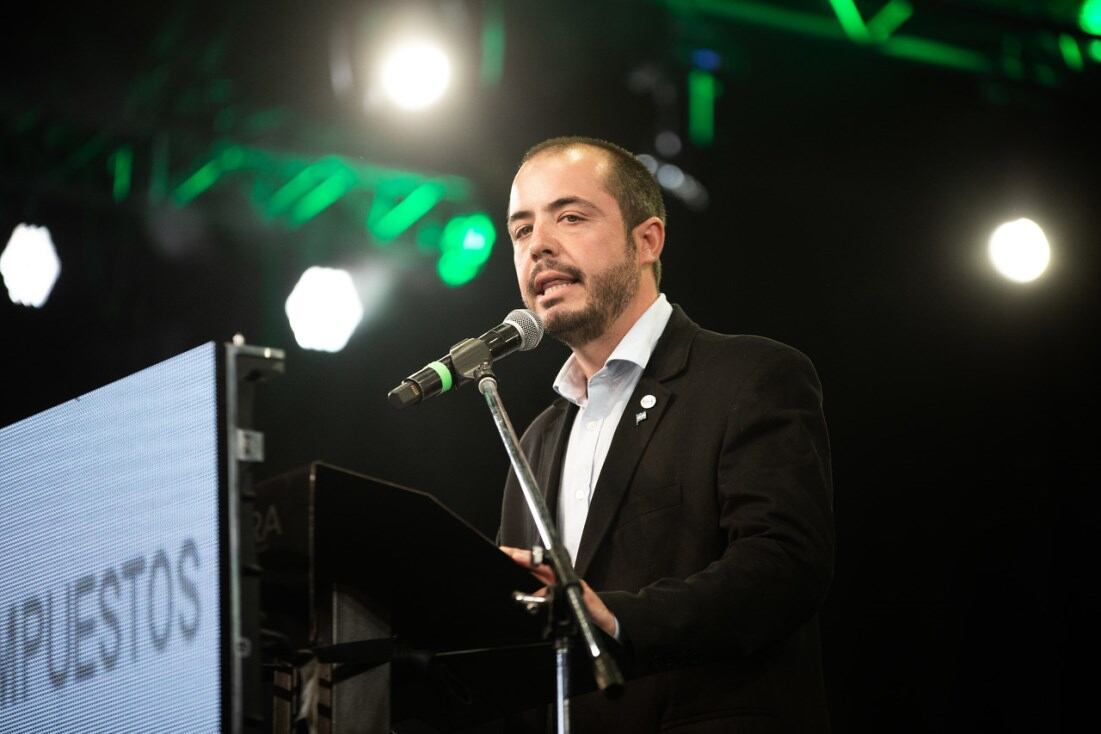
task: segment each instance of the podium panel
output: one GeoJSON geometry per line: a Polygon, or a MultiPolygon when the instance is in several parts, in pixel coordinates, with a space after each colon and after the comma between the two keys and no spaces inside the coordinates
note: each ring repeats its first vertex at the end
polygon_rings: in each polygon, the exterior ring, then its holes
{"type": "Polygon", "coordinates": [[[258,580],[242,567],[254,567],[250,537],[240,534],[241,496],[247,494],[247,452],[240,451],[239,436],[251,432],[251,381],[282,366],[279,351],[210,342],[0,430],[0,731],[88,732],[93,731],[224,732],[256,731],[261,726],[258,655],[253,657],[258,580]]]}
{"type": "MultiPolygon", "coordinates": [[[[262,603],[264,626],[282,638],[290,649],[317,650],[339,645],[335,661],[318,665],[313,683],[317,690],[316,725],[319,732],[358,732],[451,731],[548,701],[553,691],[553,653],[543,638],[543,617],[529,614],[512,600],[512,591],[534,592],[540,583],[500,552],[496,545],[430,495],[322,463],[315,463],[257,484],[255,514],[259,559],[263,568],[262,603]]],[[[287,692],[281,705],[290,708],[310,706],[304,695],[287,692]]],[[[281,719],[294,718],[286,710],[281,719]]]]}

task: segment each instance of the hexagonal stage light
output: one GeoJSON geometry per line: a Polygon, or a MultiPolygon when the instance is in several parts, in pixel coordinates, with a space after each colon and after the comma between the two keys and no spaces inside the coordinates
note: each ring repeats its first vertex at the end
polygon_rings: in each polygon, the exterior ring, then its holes
{"type": "Polygon", "coordinates": [[[305,271],[287,299],[285,308],[294,337],[299,346],[305,349],[333,352],[343,349],[363,317],[363,308],[351,275],[345,270],[313,266],[305,271]]]}
{"type": "Polygon", "coordinates": [[[4,250],[0,255],[0,271],[10,299],[17,304],[40,308],[47,300],[59,276],[60,264],[49,230],[45,227],[19,224],[15,228],[4,250]]]}

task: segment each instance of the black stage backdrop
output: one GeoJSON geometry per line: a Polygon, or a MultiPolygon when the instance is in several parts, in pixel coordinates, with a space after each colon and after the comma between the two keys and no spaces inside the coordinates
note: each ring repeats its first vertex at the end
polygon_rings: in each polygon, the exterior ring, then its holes
{"type": "MultiPolygon", "coordinates": [[[[837,731],[1054,731],[1069,727],[1094,690],[1078,673],[1095,645],[1097,501],[1098,256],[1101,174],[1096,155],[1098,64],[1053,87],[895,60],[846,42],[795,37],[760,27],[699,21],[723,56],[714,145],[686,148],[675,161],[708,188],[710,207],[694,211],[671,197],[663,290],[705,328],[771,336],[806,351],[821,372],[833,443],[839,552],[835,585],[823,615],[828,687],[837,731]],[[1053,243],[1053,264],[1046,278],[1024,288],[996,278],[984,257],[986,238],[996,223],[1021,216],[1040,220],[1053,243]]],[[[233,13],[208,2],[34,19],[5,31],[0,233],[24,221],[49,225],[62,262],[61,279],[42,310],[0,303],[6,377],[0,424],[7,424],[202,342],[244,334],[250,342],[287,349],[287,375],[266,388],[258,411],[269,442],[265,476],[317,459],[430,492],[492,537],[507,461],[482,400],[469,388],[400,413],[384,400],[388,388],[460,339],[494,326],[518,301],[502,216],[515,163],[527,145],[554,134],[595,134],[644,152],[667,125],[684,132],[686,53],[693,29],[661,3],[507,3],[504,75],[443,116],[414,124],[362,118],[333,96],[329,62],[331,33],[354,4],[329,2],[307,11],[287,3],[244,3],[233,13]],[[322,216],[295,229],[270,225],[250,212],[247,190],[224,186],[181,208],[149,200],[138,172],[129,198],[116,203],[98,170],[82,174],[73,130],[134,138],[139,158],[159,135],[208,142],[224,132],[227,98],[243,110],[277,110],[288,123],[239,135],[252,144],[462,175],[474,182],[478,206],[493,215],[500,238],[482,275],[463,287],[447,288],[424,262],[395,266],[382,308],[337,355],[298,349],[281,310],[284,298],[308,264],[394,263],[393,254],[370,247],[343,222],[322,216]],[[163,66],[166,82],[147,100],[135,91],[135,80],[163,66]],[[186,106],[188,92],[224,78],[223,97],[186,106]],[[677,93],[668,100],[652,80],[668,80],[677,93]],[[46,145],[52,122],[62,143],[46,145]]],[[[535,352],[512,357],[499,367],[502,394],[517,426],[525,426],[551,398],[550,383],[567,351],[550,341],[535,352]]],[[[475,28],[494,3],[471,3],[467,22],[475,28]]]]}

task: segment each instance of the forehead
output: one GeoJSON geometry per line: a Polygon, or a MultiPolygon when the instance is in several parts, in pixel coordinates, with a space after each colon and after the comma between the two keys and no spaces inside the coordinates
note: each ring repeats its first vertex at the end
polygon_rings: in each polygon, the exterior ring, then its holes
{"type": "Polygon", "coordinates": [[[611,161],[605,151],[587,146],[573,146],[569,148],[541,152],[523,164],[513,180],[510,197],[509,212],[537,209],[546,204],[565,197],[578,196],[602,205],[614,201],[606,186],[606,180],[611,168],[611,161]]]}

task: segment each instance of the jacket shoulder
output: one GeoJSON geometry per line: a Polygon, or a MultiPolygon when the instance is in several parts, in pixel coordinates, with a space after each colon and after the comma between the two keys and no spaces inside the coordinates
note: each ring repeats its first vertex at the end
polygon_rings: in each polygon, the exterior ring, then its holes
{"type": "Polygon", "coordinates": [[[800,369],[814,371],[813,364],[806,354],[792,346],[768,337],[748,334],[732,335],[702,329],[697,333],[693,346],[693,358],[704,364],[717,364],[726,369],[736,366],[742,371],[754,371],[766,367],[771,369],[784,368],[800,369]]]}

